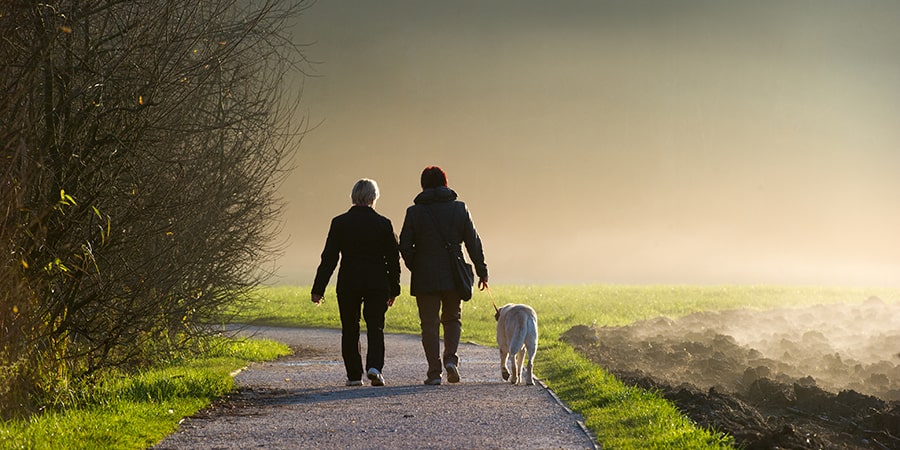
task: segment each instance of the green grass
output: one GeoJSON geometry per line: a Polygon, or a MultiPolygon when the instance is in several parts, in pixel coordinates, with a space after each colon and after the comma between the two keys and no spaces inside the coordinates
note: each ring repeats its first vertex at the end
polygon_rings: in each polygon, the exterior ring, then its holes
{"type": "Polygon", "coordinates": [[[235,340],[221,343],[201,358],[183,361],[178,364],[146,371],[136,375],[119,377],[109,374],[90,386],[78,389],[68,395],[72,403],[58,411],[47,411],[28,420],[17,420],[0,423],[0,449],[96,449],[143,449],[155,444],[167,435],[175,431],[182,418],[193,414],[233,389],[233,372],[251,361],[269,360],[291,352],[285,345],[269,340],[235,340]]]}
{"type": "MultiPolygon", "coordinates": [[[[842,302],[859,303],[873,295],[894,302],[900,295],[899,289],[830,288],[808,287],[668,286],[632,286],[587,285],[583,286],[495,286],[491,289],[497,306],[507,303],[526,303],[538,310],[541,338],[536,375],[546,382],[568,405],[585,417],[586,424],[605,448],[729,448],[733,440],[713,430],[700,429],[678,412],[672,404],[653,393],[625,385],[560,341],[559,336],[574,325],[619,326],[659,316],[675,318],[699,311],[743,308],[762,309],[842,302]]],[[[326,292],[326,302],[317,308],[309,299],[309,287],[283,286],[262,289],[242,318],[249,323],[286,326],[340,328],[339,317],[333,289],[326,292]]],[[[495,345],[495,326],[493,306],[487,293],[479,292],[463,307],[463,339],[486,345],[495,345]]],[[[418,334],[420,330],[414,298],[403,294],[388,312],[386,322],[387,332],[418,334]]]]}
{"type": "MultiPolygon", "coordinates": [[[[498,307],[506,303],[529,303],[540,313],[541,341],[536,372],[568,405],[581,414],[604,448],[729,448],[731,439],[712,430],[699,429],[669,403],[650,392],[626,386],[558,340],[561,333],[578,324],[621,325],[662,315],[674,318],[697,311],[742,308],[768,308],[840,302],[861,302],[873,294],[891,302],[900,298],[900,290],[878,289],[785,288],[775,287],[589,286],[496,286],[492,289],[498,307]]],[[[232,372],[252,361],[268,360],[290,352],[284,345],[264,340],[232,341],[209,352],[204,358],[189,360],[130,376],[107,375],[90,386],[67,393],[66,409],[46,412],[30,419],[0,423],[0,449],[98,448],[137,449],[153,445],[176,429],[181,418],[192,414],[233,389],[232,372]]],[[[326,302],[318,308],[309,301],[309,287],[274,287],[261,289],[241,318],[243,322],[269,325],[340,328],[334,291],[329,289],[326,302]]],[[[463,307],[463,339],[486,345],[494,345],[495,326],[491,299],[482,291],[463,307]]],[[[419,334],[415,300],[404,294],[387,313],[387,332],[419,334]]]]}

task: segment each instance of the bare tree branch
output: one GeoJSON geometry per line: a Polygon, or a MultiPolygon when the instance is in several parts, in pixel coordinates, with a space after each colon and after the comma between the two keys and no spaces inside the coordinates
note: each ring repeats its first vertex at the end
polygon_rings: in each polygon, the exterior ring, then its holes
{"type": "Polygon", "coordinates": [[[7,292],[0,295],[0,387],[0,411],[17,404],[33,409],[62,373],[74,379],[107,368],[142,365],[179,350],[223,320],[230,307],[266,276],[259,268],[280,250],[272,244],[282,203],[275,195],[307,124],[296,116],[299,93],[286,92],[282,86],[287,72],[308,69],[310,64],[285,32],[287,22],[309,5],[278,0],[217,0],[199,3],[186,0],[64,0],[41,3],[15,2],[0,15],[0,57],[5,62],[0,110],[0,143],[3,151],[0,236],[5,254],[0,279],[7,292]]]}

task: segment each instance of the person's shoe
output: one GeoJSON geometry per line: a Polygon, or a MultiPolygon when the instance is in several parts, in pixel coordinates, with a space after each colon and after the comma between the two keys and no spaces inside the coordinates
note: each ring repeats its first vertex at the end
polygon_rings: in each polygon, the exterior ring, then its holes
{"type": "Polygon", "coordinates": [[[374,368],[370,368],[367,372],[367,376],[370,381],[371,379],[371,386],[384,386],[385,384],[383,376],[378,369],[374,368]]]}
{"type": "Polygon", "coordinates": [[[346,385],[347,386],[362,386],[363,384],[361,380],[347,380],[346,385]]]}
{"type": "Polygon", "coordinates": [[[441,379],[439,378],[429,378],[424,381],[425,386],[426,385],[441,385],[441,379]]]}
{"type": "Polygon", "coordinates": [[[447,373],[447,381],[450,383],[456,383],[460,382],[460,376],[459,371],[455,364],[450,363],[445,366],[447,373]]]}

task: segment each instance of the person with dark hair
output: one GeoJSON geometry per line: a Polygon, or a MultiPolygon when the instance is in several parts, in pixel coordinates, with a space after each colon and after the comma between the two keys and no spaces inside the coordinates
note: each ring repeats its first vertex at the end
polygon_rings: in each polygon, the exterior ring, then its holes
{"type": "Polygon", "coordinates": [[[454,384],[460,381],[458,348],[461,336],[462,295],[455,283],[454,271],[448,251],[462,258],[461,244],[465,243],[466,250],[479,278],[478,287],[483,290],[488,286],[488,273],[481,242],[466,204],[457,199],[457,193],[448,187],[446,172],[436,166],[428,166],[421,173],[421,192],[414,198],[414,204],[407,209],[400,236],[400,251],[406,266],[411,272],[410,294],[416,298],[421,324],[423,347],[428,365],[426,385],[440,385],[444,368],[447,373],[447,381],[454,384]],[[440,330],[442,326],[444,335],[444,349],[442,355],[440,347],[440,330]]]}
{"type": "Polygon", "coordinates": [[[342,330],[341,344],[344,363],[347,375],[347,386],[362,386],[363,370],[360,343],[360,307],[367,326],[368,350],[366,356],[365,373],[373,386],[383,386],[385,382],[382,374],[384,363],[384,328],[386,312],[400,293],[400,272],[398,242],[390,220],[374,211],[375,203],[379,195],[378,187],[374,180],[360,179],[354,186],[351,193],[352,206],[349,211],[336,217],[332,220],[311,293],[311,300],[318,305],[323,301],[326,286],[340,259],[336,291],[342,330]]]}

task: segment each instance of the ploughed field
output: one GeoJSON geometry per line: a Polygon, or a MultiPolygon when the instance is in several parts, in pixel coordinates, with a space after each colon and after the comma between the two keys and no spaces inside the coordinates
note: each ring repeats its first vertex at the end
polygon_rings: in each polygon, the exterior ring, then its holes
{"type": "Polygon", "coordinates": [[[737,446],[748,448],[833,448],[900,449],[900,303],[888,303],[874,297],[856,305],[838,304],[764,311],[740,310],[695,313],[676,320],[658,318],[620,327],[575,326],[564,334],[562,339],[624,382],[659,392],[699,425],[734,435],[737,446]]]}

